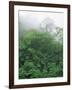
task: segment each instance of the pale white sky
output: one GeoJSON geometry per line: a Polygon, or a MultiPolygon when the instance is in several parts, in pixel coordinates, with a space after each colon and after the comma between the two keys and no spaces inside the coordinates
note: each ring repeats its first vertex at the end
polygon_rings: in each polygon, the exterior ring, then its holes
{"type": "Polygon", "coordinates": [[[25,25],[27,27],[31,27],[29,28],[34,27],[39,27],[40,23],[45,19],[48,18],[52,19],[53,22],[56,26],[63,27],[64,23],[64,13],[62,13],[54,12],[56,13],[52,12],[36,12],[32,11],[34,12],[28,11],[19,11],[19,22],[23,25],[21,26],[25,25]]]}

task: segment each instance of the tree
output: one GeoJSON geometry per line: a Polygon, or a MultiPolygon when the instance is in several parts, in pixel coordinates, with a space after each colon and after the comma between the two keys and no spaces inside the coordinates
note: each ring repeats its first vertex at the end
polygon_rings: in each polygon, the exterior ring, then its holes
{"type": "Polygon", "coordinates": [[[25,32],[22,38],[20,38],[19,47],[19,77],[20,79],[29,78],[40,78],[44,77],[42,78],[47,77],[59,77],[63,76],[63,48],[62,43],[60,43],[57,41],[55,39],[49,32],[39,32],[35,30],[30,30],[26,32],[25,32]]]}
{"type": "Polygon", "coordinates": [[[53,32],[54,28],[55,28],[54,21],[50,18],[46,17],[48,18],[46,18],[41,22],[40,26],[41,30],[43,30],[45,32],[53,32]]]}

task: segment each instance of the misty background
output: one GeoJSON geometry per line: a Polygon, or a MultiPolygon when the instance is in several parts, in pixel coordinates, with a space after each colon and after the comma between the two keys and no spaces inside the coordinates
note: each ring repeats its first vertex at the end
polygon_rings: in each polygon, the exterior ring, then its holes
{"type": "Polygon", "coordinates": [[[57,13],[59,12],[57,12],[53,13],[55,12],[42,12],[28,11],[19,11],[18,17],[19,23],[18,21],[19,27],[19,36],[22,36],[24,32],[28,30],[33,29],[44,32],[49,32],[54,35],[55,39],[60,40],[62,37],[63,39],[63,29],[64,21],[64,17],[62,12],[57,13]]]}

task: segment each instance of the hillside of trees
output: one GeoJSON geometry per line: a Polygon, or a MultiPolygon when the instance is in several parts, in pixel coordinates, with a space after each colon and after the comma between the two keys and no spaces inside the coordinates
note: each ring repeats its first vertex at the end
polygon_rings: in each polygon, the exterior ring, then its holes
{"type": "Polygon", "coordinates": [[[63,75],[63,44],[56,40],[52,34],[49,33],[51,32],[41,32],[37,30],[33,29],[31,29],[29,30],[24,32],[20,38],[19,36],[19,79],[34,78],[42,78],[57,77],[62,77],[63,75]]]}

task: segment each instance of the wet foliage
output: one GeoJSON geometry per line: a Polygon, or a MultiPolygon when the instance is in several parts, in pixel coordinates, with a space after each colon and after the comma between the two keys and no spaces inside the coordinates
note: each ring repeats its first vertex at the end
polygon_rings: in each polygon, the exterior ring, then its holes
{"type": "Polygon", "coordinates": [[[63,47],[62,43],[60,43],[54,39],[54,37],[48,32],[42,32],[35,30],[28,30],[30,31],[25,31],[21,37],[19,39],[19,79],[32,78],[42,78],[57,77],[62,77],[63,75],[63,47]]]}

